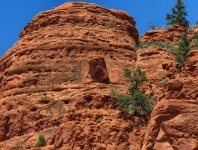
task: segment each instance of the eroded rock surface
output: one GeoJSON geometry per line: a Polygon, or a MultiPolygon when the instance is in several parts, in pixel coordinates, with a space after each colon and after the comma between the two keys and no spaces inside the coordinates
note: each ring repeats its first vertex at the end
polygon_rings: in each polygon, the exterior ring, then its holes
{"type": "Polygon", "coordinates": [[[146,32],[141,38],[141,41],[144,42],[160,42],[173,43],[178,42],[178,41],[180,38],[183,32],[189,32],[189,36],[191,37],[191,35],[189,31],[188,31],[186,27],[183,27],[178,25],[174,25],[170,27],[166,29],[167,28],[160,28],[146,32]]]}
{"type": "MultiPolygon", "coordinates": [[[[124,12],[106,9],[94,4],[80,3],[66,3],[54,9],[42,13],[36,16],[31,23],[27,25],[20,35],[20,40],[0,59],[0,150],[25,150],[29,149],[36,150],[84,150],[140,150],[143,144],[142,150],[173,150],[177,149],[186,150],[194,150],[198,149],[198,118],[197,114],[198,87],[198,49],[191,50],[183,68],[180,73],[177,72],[174,52],[170,50],[164,49],[158,46],[146,48],[138,48],[138,33],[135,27],[135,21],[124,12]],[[128,67],[133,70],[136,66],[140,66],[146,73],[148,80],[141,88],[144,93],[151,96],[155,106],[149,123],[145,133],[145,124],[142,124],[142,120],[131,115],[127,115],[117,109],[116,98],[111,96],[112,88],[116,88],[121,92],[126,92],[127,86],[126,80],[123,76],[123,69],[128,67]],[[48,145],[43,148],[37,148],[37,143],[39,134],[44,135],[48,145]],[[143,142],[144,133],[146,135],[143,142]]],[[[151,42],[159,41],[176,45],[183,32],[187,31],[190,38],[195,38],[192,32],[197,31],[197,27],[191,31],[179,26],[175,25],[167,29],[158,29],[150,31],[139,39],[144,42],[151,42]]]]}
{"type": "Polygon", "coordinates": [[[174,59],[174,53],[168,50],[160,50],[161,48],[157,47],[153,47],[153,48],[140,51],[139,54],[137,63],[142,65],[148,76],[150,80],[148,84],[149,85],[145,85],[145,89],[156,98],[155,106],[150,119],[146,132],[143,144],[142,150],[176,150],[174,149],[183,150],[194,150],[198,149],[198,135],[197,131],[198,127],[198,101],[198,83],[197,85],[198,77],[198,50],[192,50],[189,52],[189,56],[184,65],[180,73],[176,71],[176,64],[174,59]],[[157,55],[161,53],[161,56],[157,55]]]}
{"type": "Polygon", "coordinates": [[[106,149],[111,150],[140,149],[143,133],[133,119],[123,119],[116,107],[115,100],[108,95],[112,86],[116,85],[122,90],[126,90],[125,81],[122,72],[125,67],[134,67],[136,59],[136,52],[138,40],[138,33],[135,27],[135,21],[124,12],[106,9],[93,4],[81,3],[66,3],[54,9],[42,13],[36,16],[31,23],[27,25],[21,33],[19,41],[1,58],[0,63],[0,146],[0,150],[17,149],[25,150],[30,149],[35,149],[39,134],[44,134],[48,145],[43,149],[62,149],[67,150],[76,149],[106,149]],[[106,94],[107,97],[100,96],[106,94]]]}
{"type": "Polygon", "coordinates": [[[142,149],[145,150],[156,150],[160,149],[165,150],[176,150],[174,149],[184,150],[188,149],[190,150],[194,150],[198,149],[198,124],[198,115],[197,117],[198,111],[198,104],[197,100],[178,100],[172,99],[166,100],[164,99],[159,102],[155,107],[155,109],[153,113],[152,112],[152,117],[148,126],[145,138],[144,145],[142,149]]]}

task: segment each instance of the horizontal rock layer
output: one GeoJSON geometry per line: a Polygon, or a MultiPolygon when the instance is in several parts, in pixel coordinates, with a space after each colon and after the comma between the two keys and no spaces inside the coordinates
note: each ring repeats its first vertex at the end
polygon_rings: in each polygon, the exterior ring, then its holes
{"type": "Polygon", "coordinates": [[[46,149],[91,149],[94,147],[100,149],[125,149],[131,147],[139,149],[142,136],[141,132],[137,130],[137,138],[131,135],[132,130],[133,120],[123,120],[115,106],[115,99],[107,98],[89,98],[91,96],[109,94],[113,86],[118,86],[122,91],[126,89],[124,76],[122,72],[125,67],[134,67],[136,59],[136,50],[138,42],[138,33],[135,27],[135,21],[124,12],[106,9],[94,4],[80,3],[67,3],[52,10],[46,11],[36,16],[31,23],[27,25],[20,35],[20,40],[0,59],[0,130],[0,149],[30,149],[36,147],[39,134],[45,134],[47,145],[46,149]],[[87,103],[84,97],[88,97],[87,103]],[[139,139],[133,143],[135,139],[139,139]],[[108,108],[108,110],[103,109],[108,108]]]}
{"type": "MultiPolygon", "coordinates": [[[[191,50],[182,70],[178,73],[176,69],[175,54],[173,51],[161,48],[158,46],[150,48],[141,48],[137,49],[138,41],[138,33],[135,27],[135,21],[124,12],[106,9],[94,4],[80,3],[67,3],[54,9],[37,15],[30,24],[29,23],[21,33],[19,41],[1,58],[0,65],[0,150],[15,149],[37,149],[38,136],[41,134],[45,136],[47,145],[44,149],[49,150],[59,149],[66,150],[92,149],[123,150],[138,150],[142,148],[143,150],[158,149],[166,150],[179,149],[184,150],[189,149],[197,149],[197,118],[198,83],[197,80],[198,68],[197,49],[191,50]],[[121,92],[126,92],[127,86],[126,80],[123,76],[123,69],[128,67],[133,70],[136,66],[140,66],[146,73],[148,80],[141,88],[143,92],[152,97],[155,107],[146,131],[144,142],[142,141],[145,131],[145,126],[140,119],[117,110],[116,98],[111,96],[113,89],[117,88],[121,92]]],[[[191,39],[195,38],[195,34],[196,28],[189,30],[188,29],[175,25],[167,29],[158,29],[150,31],[139,39],[143,42],[153,42],[158,41],[167,43],[176,44],[181,36],[182,33],[186,31],[191,39]]]]}
{"type": "Polygon", "coordinates": [[[188,34],[188,36],[191,40],[193,37],[193,31],[197,30],[195,29],[192,31],[187,29],[188,28],[184,27],[174,24],[176,25],[170,26],[170,27],[166,29],[167,28],[157,28],[153,30],[151,30],[147,32],[142,36],[140,38],[142,42],[162,42],[176,44],[179,40],[182,34],[182,33],[187,32],[188,34]]]}

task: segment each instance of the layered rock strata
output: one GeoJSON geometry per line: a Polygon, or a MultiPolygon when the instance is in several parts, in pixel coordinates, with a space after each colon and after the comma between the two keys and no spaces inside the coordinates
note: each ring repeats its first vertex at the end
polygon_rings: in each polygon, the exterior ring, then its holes
{"type": "Polygon", "coordinates": [[[138,33],[135,27],[135,21],[124,12],[106,9],[94,4],[80,3],[66,3],[54,9],[41,13],[35,17],[31,23],[27,25],[20,35],[20,40],[0,59],[0,130],[0,150],[17,149],[32,149],[36,147],[39,134],[44,134],[47,144],[46,149],[62,149],[67,150],[76,149],[107,149],[111,150],[116,149],[123,150],[127,148],[135,149],[139,149],[143,133],[139,130],[133,130],[134,121],[130,119],[123,119],[122,116],[115,106],[115,100],[108,96],[111,88],[116,85],[123,90],[126,90],[125,81],[122,72],[125,67],[134,67],[136,59],[136,51],[138,40],[138,33]],[[106,94],[106,98],[100,96],[106,94]],[[100,95],[99,98],[93,96],[100,95]]]}

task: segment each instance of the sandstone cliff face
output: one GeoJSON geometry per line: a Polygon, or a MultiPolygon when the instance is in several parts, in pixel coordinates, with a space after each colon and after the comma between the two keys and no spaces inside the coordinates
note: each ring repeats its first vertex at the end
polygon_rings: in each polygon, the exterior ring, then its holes
{"type": "Polygon", "coordinates": [[[198,81],[197,83],[198,77],[197,78],[198,70],[198,50],[191,50],[189,56],[181,73],[176,76],[175,79],[169,80],[166,86],[163,90],[163,93],[159,101],[155,107],[151,117],[151,119],[146,131],[144,142],[143,150],[148,149],[152,149],[159,150],[157,149],[168,150],[172,150],[176,149],[183,150],[189,149],[193,150],[198,149],[198,135],[197,131],[198,127],[198,115],[197,117],[198,111],[198,81]]]}
{"type": "MultiPolygon", "coordinates": [[[[137,60],[137,64],[140,64],[147,73],[149,80],[145,88],[149,94],[155,96],[152,98],[156,100],[154,109],[152,113],[151,118],[147,127],[142,149],[143,150],[176,150],[174,149],[184,150],[188,149],[193,150],[198,149],[198,136],[197,132],[198,126],[198,101],[198,82],[197,84],[198,75],[198,50],[191,50],[183,68],[181,72],[177,74],[176,67],[175,59],[173,51],[168,50],[164,50],[159,47],[152,47],[154,48],[140,49],[139,54],[137,60]]],[[[176,27],[176,30],[171,30],[169,34],[170,29],[161,31],[151,31],[141,38],[143,41],[152,42],[157,41],[168,42],[174,44],[178,41],[173,39],[178,38],[182,35],[183,30],[178,31],[176,27]],[[171,39],[167,38],[172,35],[179,35],[171,39]]],[[[189,29],[188,34],[189,38],[193,38],[191,31],[189,29]]],[[[175,28],[174,26],[170,28],[175,28]]]]}
{"type": "Polygon", "coordinates": [[[138,40],[138,33],[135,27],[135,21],[124,12],[106,9],[96,5],[83,3],[68,3],[51,10],[40,14],[35,17],[31,23],[27,25],[21,33],[19,41],[0,59],[0,128],[0,150],[17,149],[35,149],[39,134],[43,134],[47,142],[45,149],[62,149],[67,150],[76,149],[106,149],[111,150],[140,149],[143,132],[139,129],[135,130],[133,120],[127,118],[123,119],[120,111],[116,110],[115,99],[108,95],[112,86],[116,86],[122,90],[126,90],[125,81],[122,74],[124,67],[129,67],[134,68],[136,59],[136,51],[138,40]],[[101,94],[106,96],[100,96],[101,94]]]}
{"type": "MultiPolygon", "coordinates": [[[[150,48],[138,48],[138,33],[135,27],[135,21],[124,12],[106,9],[94,4],[80,3],[67,3],[52,10],[37,15],[30,24],[29,23],[21,33],[19,41],[0,59],[0,150],[25,150],[30,149],[37,150],[41,149],[46,150],[127,150],[140,150],[143,143],[142,150],[172,150],[176,149],[183,150],[194,150],[198,149],[198,111],[198,75],[198,49],[191,50],[183,68],[180,73],[177,73],[174,52],[157,46],[150,48]],[[146,73],[148,80],[141,88],[143,92],[152,97],[155,106],[146,130],[145,124],[141,124],[141,120],[133,116],[127,115],[117,110],[116,99],[110,95],[111,89],[115,87],[121,92],[125,92],[127,88],[127,83],[122,73],[124,68],[128,67],[132,69],[139,65],[146,73]],[[43,148],[37,148],[37,143],[39,134],[44,135],[48,145],[43,148]]],[[[187,31],[190,38],[194,38],[192,31],[185,28],[174,25],[168,29],[160,29],[149,31],[139,39],[144,42],[153,42],[157,41],[175,44],[179,39],[183,32],[187,31]]],[[[197,31],[197,27],[192,30],[197,31]]]]}

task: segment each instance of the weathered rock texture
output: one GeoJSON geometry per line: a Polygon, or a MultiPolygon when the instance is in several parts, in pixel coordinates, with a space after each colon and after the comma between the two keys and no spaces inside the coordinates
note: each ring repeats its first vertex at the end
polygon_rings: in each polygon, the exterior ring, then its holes
{"type": "Polygon", "coordinates": [[[173,99],[167,100],[163,99],[155,106],[155,110],[152,114],[152,118],[147,128],[147,130],[144,143],[143,150],[148,149],[156,150],[160,149],[165,150],[176,150],[174,149],[184,150],[188,149],[190,150],[194,150],[198,149],[198,124],[197,126],[198,120],[198,104],[197,100],[177,100],[173,99]]]}
{"type": "MultiPolygon", "coordinates": [[[[157,29],[146,32],[141,38],[141,41],[144,42],[161,42],[170,43],[174,44],[178,42],[183,32],[187,32],[188,34],[188,36],[191,40],[193,37],[193,35],[191,30],[189,30],[185,27],[184,27],[177,25],[173,25],[166,29],[167,28],[157,28],[157,29]]],[[[196,29],[193,30],[196,31],[196,29]]]]}
{"type": "Polygon", "coordinates": [[[141,66],[142,70],[146,72],[146,74],[148,81],[142,88],[142,89],[145,93],[146,94],[152,96],[152,98],[154,101],[154,102],[159,100],[160,99],[161,99],[163,92],[163,88],[165,84],[164,82],[169,79],[175,78],[176,66],[176,64],[174,60],[174,53],[170,51],[165,50],[159,47],[155,47],[151,48],[147,48],[139,49],[137,54],[138,54],[136,65],[139,66],[141,66]]]}
{"type": "Polygon", "coordinates": [[[0,146],[0,150],[17,149],[35,149],[39,134],[44,134],[48,145],[43,149],[61,149],[66,150],[77,149],[106,149],[111,150],[140,149],[143,132],[136,125],[137,131],[134,127],[136,118],[124,119],[118,110],[116,110],[115,98],[108,96],[111,87],[117,85],[123,92],[126,88],[125,83],[122,73],[125,67],[134,67],[136,59],[136,52],[138,40],[138,33],[135,27],[135,21],[124,12],[106,9],[96,5],[84,3],[68,3],[51,10],[37,15],[30,24],[29,23],[21,33],[19,41],[1,58],[0,63],[0,146]],[[101,97],[101,95],[106,94],[106,97],[101,97]]]}
{"type": "MultiPolygon", "coordinates": [[[[137,64],[141,65],[146,72],[149,79],[149,82],[144,88],[147,94],[153,95],[153,99],[156,100],[156,104],[152,113],[150,121],[147,128],[143,144],[142,150],[176,150],[174,149],[183,150],[194,150],[198,149],[198,131],[197,133],[198,125],[198,69],[198,50],[191,50],[183,68],[180,73],[176,71],[176,64],[174,54],[174,52],[157,47],[152,47],[154,48],[140,49],[138,53],[137,64]]],[[[146,37],[142,37],[143,40],[147,39],[150,42],[157,41],[161,41],[161,39],[166,39],[165,42],[176,44],[176,41],[167,38],[168,33],[167,31],[165,35],[160,33],[160,39],[158,34],[154,35],[149,39],[146,33],[146,37]]],[[[170,35],[172,35],[172,32],[176,35],[181,35],[181,32],[175,31],[170,31],[170,35]]],[[[187,31],[189,33],[193,31],[187,31]]]]}
{"type": "MultiPolygon", "coordinates": [[[[33,19],[32,23],[28,24],[21,33],[19,41],[0,59],[0,150],[26,150],[28,149],[37,150],[41,149],[46,150],[140,150],[143,144],[142,150],[198,150],[198,102],[198,50],[192,50],[180,73],[176,71],[175,52],[158,47],[146,48],[137,48],[138,42],[138,33],[135,27],[135,21],[124,12],[106,9],[96,5],[84,3],[67,3],[52,10],[39,14],[33,19]],[[145,133],[145,124],[138,118],[117,110],[116,98],[110,95],[111,89],[115,87],[121,92],[126,92],[127,86],[126,80],[123,76],[123,69],[127,67],[133,69],[139,65],[146,73],[148,80],[140,89],[145,93],[151,96],[154,102],[155,106],[145,133]],[[39,134],[44,134],[47,144],[44,148],[37,148],[37,143],[39,134]]],[[[148,32],[139,39],[144,42],[153,42],[157,41],[176,44],[184,31],[188,32],[189,38],[194,39],[197,28],[191,30],[175,25],[167,29],[159,29],[148,32]]]]}

